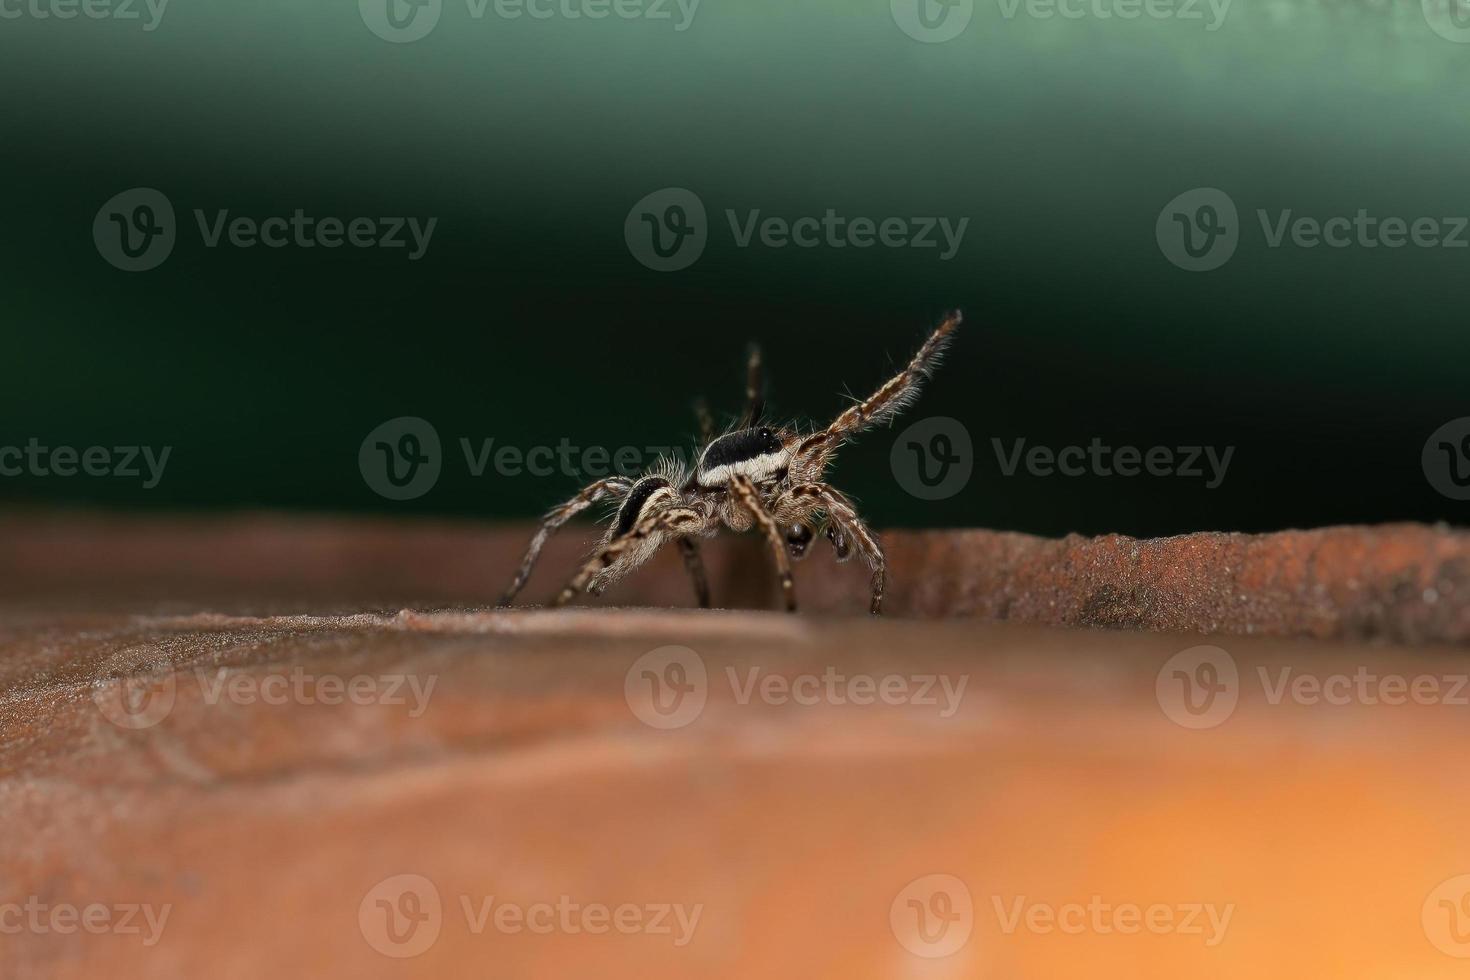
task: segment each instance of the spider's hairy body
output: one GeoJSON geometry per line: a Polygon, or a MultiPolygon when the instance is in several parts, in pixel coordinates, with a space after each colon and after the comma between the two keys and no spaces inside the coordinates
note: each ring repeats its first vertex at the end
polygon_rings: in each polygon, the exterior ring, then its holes
{"type": "Polygon", "coordinates": [[[724,530],[739,532],[755,529],[766,537],[789,610],[795,611],[795,593],[788,558],[802,558],[819,530],[828,538],[839,562],[859,553],[872,571],[872,613],[879,613],[887,574],[881,546],[846,496],[823,480],[838,448],[861,432],[889,422],[916,399],[923,381],[931,375],[961,317],[958,311],[945,316],[907,366],[866,399],[851,406],[825,427],[804,435],[793,427],[761,425],[761,359],[753,347],[748,362],[745,413],[735,429],[715,437],[706,411],[699,412],[706,429],[694,468],[688,472],[676,461],[666,459],[638,478],[614,477],[596,482],[547,514],[501,604],[508,603],[523,586],[546,539],[567,520],[601,499],[617,502],[613,517],[596,551],[553,601],[560,606],[584,590],[595,594],[638,567],[670,540],[678,543],[702,606],[709,606],[709,594],[697,542],[724,530]]]}

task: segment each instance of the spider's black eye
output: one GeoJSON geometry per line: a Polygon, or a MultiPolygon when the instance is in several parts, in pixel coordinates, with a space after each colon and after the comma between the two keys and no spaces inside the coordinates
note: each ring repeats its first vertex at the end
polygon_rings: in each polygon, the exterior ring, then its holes
{"type": "Polygon", "coordinates": [[[781,447],[781,443],[776,437],[773,431],[768,428],[760,428],[758,433],[761,448],[765,452],[773,452],[778,451],[781,447]]]}

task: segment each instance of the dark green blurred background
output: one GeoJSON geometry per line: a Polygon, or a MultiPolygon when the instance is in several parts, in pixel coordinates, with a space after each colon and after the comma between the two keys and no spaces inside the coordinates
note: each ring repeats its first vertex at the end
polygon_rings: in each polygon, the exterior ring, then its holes
{"type": "Polygon", "coordinates": [[[907,418],[845,452],[835,477],[880,525],[981,525],[1025,531],[1154,534],[1408,519],[1466,521],[1467,505],[1436,493],[1421,470],[1420,451],[1433,429],[1470,411],[1466,382],[1470,248],[1266,248],[1254,211],[1413,217],[1469,215],[1470,116],[1464,109],[1470,47],[1436,35],[1418,5],[1236,1],[1216,31],[1197,20],[1006,17],[996,0],[977,0],[969,27],[946,43],[919,43],[900,30],[886,0],[703,0],[685,31],[672,20],[473,17],[463,0],[448,0],[427,37],[398,45],[374,36],[354,3],[173,0],[152,32],[140,21],[40,18],[7,0],[22,16],[0,19],[4,383],[0,387],[0,444],[173,446],[162,481],[25,475],[0,479],[0,502],[194,509],[257,507],[527,519],[576,489],[576,478],[470,476],[457,441],[618,447],[688,442],[695,394],[737,410],[744,342],[761,338],[771,363],[773,409],[782,416],[828,416],[881,380],[947,307],[963,307],[968,323],[943,371],[907,418]],[[192,209],[264,218],[302,208],[314,216],[436,216],[428,254],[411,263],[402,249],[205,248],[192,209]],[[1236,447],[1226,480],[1211,491],[1199,479],[1001,475],[989,440],[1236,447]],[[737,248],[724,209],[773,215],[938,216],[970,219],[958,256],[941,262],[935,249],[737,248]],[[933,414],[960,418],[976,442],[975,477],[960,495],[930,503],[906,494],[889,469],[889,447],[905,424],[933,414]],[[428,418],[444,441],[444,472],[430,493],[399,503],[374,494],[358,469],[358,445],[377,424],[403,414],[428,418]],[[1241,243],[1228,264],[1207,274],[1176,269],[1155,242],[1155,221],[1170,198],[1201,185],[1224,189],[1240,209],[1241,243]],[[136,186],[162,190],[178,213],[178,245],[158,269],[128,274],[104,262],[92,238],[93,219],[109,197],[136,186]],[[709,246],[689,269],[660,274],[635,261],[622,236],[633,203],[671,185],[691,189],[709,210],[709,246]]]}

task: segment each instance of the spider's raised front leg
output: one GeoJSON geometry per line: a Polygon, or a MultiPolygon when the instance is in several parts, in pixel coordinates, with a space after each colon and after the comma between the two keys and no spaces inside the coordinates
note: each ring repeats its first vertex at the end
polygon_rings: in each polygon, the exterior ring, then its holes
{"type": "Polygon", "coordinates": [[[738,474],[730,478],[729,489],[732,499],[738,502],[750,513],[756,524],[767,539],[783,592],[787,612],[795,612],[797,608],[795,589],[786,550],[786,542],[778,524],[762,503],[754,485],[748,477],[738,474]]]}
{"type": "Polygon", "coordinates": [[[745,408],[736,429],[744,429],[755,426],[759,421],[764,411],[764,386],[762,353],[759,345],[753,343],[748,347],[747,362],[747,372],[745,394],[745,408]]]}
{"type": "Polygon", "coordinates": [[[893,376],[866,399],[846,409],[825,429],[803,440],[795,452],[798,458],[827,459],[846,440],[865,430],[890,421],[917,398],[923,382],[932,375],[962,318],[959,310],[949,313],[932,332],[904,370],[893,376]]]}
{"type": "Polygon", "coordinates": [[[702,397],[696,399],[693,406],[699,428],[700,447],[706,446],[714,440],[716,434],[714,421],[706,401],[702,397]]]}
{"type": "Polygon", "coordinates": [[[638,556],[629,554],[642,545],[651,535],[661,532],[679,532],[696,529],[703,521],[703,515],[693,508],[681,506],[669,506],[656,511],[643,518],[629,531],[612,539],[594,554],[550,603],[554,606],[563,606],[579,592],[586,590],[590,582],[601,573],[608,572],[620,558],[638,556]]]}
{"type": "MultiPolygon", "coordinates": [[[[846,560],[849,548],[855,548],[866,560],[871,570],[871,596],[870,613],[880,615],[886,580],[886,561],[878,539],[857,514],[850,501],[839,491],[825,483],[805,483],[793,487],[782,496],[797,501],[805,500],[826,513],[828,518],[828,536],[838,554],[838,561],[846,560]]],[[[780,510],[783,500],[777,499],[776,510],[780,510]]]]}
{"type": "Polygon", "coordinates": [[[621,475],[600,480],[588,486],[571,499],[548,512],[531,541],[522,563],[508,588],[497,603],[501,606],[508,605],[524,586],[544,546],[551,535],[571,518],[605,497],[623,494],[631,487],[632,481],[621,475]]]}

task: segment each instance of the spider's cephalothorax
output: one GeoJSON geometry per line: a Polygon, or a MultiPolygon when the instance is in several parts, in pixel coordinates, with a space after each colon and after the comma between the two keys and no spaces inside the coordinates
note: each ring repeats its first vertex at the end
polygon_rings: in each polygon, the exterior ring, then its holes
{"type": "Polygon", "coordinates": [[[787,610],[797,608],[788,559],[803,557],[819,530],[829,539],[839,562],[858,552],[872,569],[872,613],[880,612],[885,582],[885,564],[881,547],[846,496],[822,480],[838,448],[862,431],[889,422],[917,397],[921,383],[931,375],[962,316],[956,311],[943,318],[907,366],[868,398],[849,407],[827,426],[804,435],[793,428],[762,426],[761,365],[759,351],[753,347],[747,363],[747,409],[735,429],[715,438],[707,412],[701,410],[702,448],[691,473],[676,461],[663,461],[638,479],[616,476],[597,481],[546,515],[501,603],[508,604],[523,587],[547,538],[567,520],[601,500],[616,501],[617,508],[598,548],[552,603],[560,606],[582,591],[597,593],[636,568],[671,539],[679,545],[702,607],[711,604],[697,542],[724,528],[740,532],[757,527],[765,537],[782,586],[787,610]]]}

